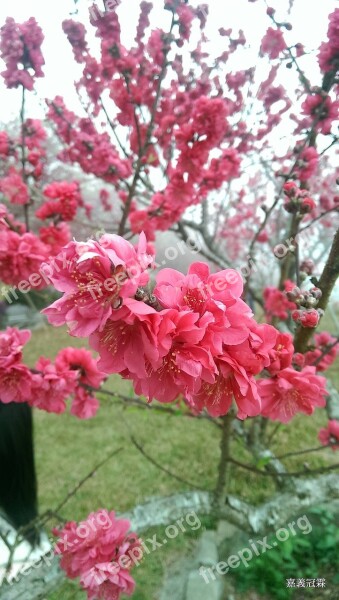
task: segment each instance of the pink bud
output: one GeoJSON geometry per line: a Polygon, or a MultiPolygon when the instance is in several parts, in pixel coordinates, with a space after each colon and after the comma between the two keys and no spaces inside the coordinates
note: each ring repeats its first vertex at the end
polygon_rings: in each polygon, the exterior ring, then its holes
{"type": "Polygon", "coordinates": [[[299,322],[300,318],[301,311],[299,310],[295,310],[293,311],[292,311],[291,315],[292,319],[296,322],[299,322]]]}
{"type": "Polygon", "coordinates": [[[319,322],[320,316],[317,310],[313,308],[311,308],[311,309],[303,311],[300,316],[300,322],[303,327],[315,328],[318,324],[319,322]]]}
{"type": "Polygon", "coordinates": [[[286,195],[289,197],[295,196],[295,193],[297,189],[297,186],[295,182],[293,181],[289,181],[284,184],[283,189],[286,195]]]}

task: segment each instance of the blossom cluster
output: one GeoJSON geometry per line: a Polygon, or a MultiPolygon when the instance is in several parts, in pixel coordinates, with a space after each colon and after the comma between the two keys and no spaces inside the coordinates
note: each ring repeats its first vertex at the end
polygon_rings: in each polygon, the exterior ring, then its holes
{"type": "Polygon", "coordinates": [[[265,35],[262,40],[261,45],[261,50],[262,54],[267,54],[270,59],[277,59],[279,56],[287,47],[282,31],[279,29],[274,29],[270,26],[267,30],[265,35]]]}
{"type": "MultiPolygon", "coordinates": [[[[315,202],[310,196],[308,190],[300,189],[294,181],[288,181],[283,185],[283,190],[286,197],[284,204],[284,209],[289,213],[296,213],[300,215],[304,215],[313,211],[316,206],[315,202]]],[[[302,177],[299,173],[299,177],[302,181],[302,177]]]]}
{"type": "Polygon", "coordinates": [[[7,17],[5,24],[1,27],[0,34],[0,55],[6,65],[6,70],[1,73],[8,88],[16,88],[20,85],[29,90],[33,89],[35,77],[43,77],[42,67],[44,64],[44,59],[41,51],[41,47],[44,37],[41,29],[33,17],[21,24],[15,22],[12,17],[7,17]]]}
{"type": "MultiPolygon", "coordinates": [[[[0,220],[0,260],[1,280],[9,285],[19,285],[23,280],[28,280],[31,275],[39,272],[42,263],[48,258],[49,252],[49,246],[42,242],[37,236],[32,233],[23,231],[17,231],[12,229],[14,219],[11,218],[11,214],[7,212],[6,207],[4,207],[2,220],[0,220]]],[[[36,286],[38,290],[47,285],[42,279],[36,286]]]]}
{"type": "Polygon", "coordinates": [[[330,96],[324,93],[316,93],[307,97],[302,106],[304,112],[309,118],[305,125],[309,125],[312,123],[314,128],[326,135],[331,134],[332,125],[339,119],[339,100],[331,100],[330,96]]]}
{"type": "Polygon", "coordinates": [[[5,284],[18,286],[21,292],[29,282],[37,289],[41,289],[47,286],[47,280],[40,276],[42,265],[48,263],[49,259],[63,247],[70,240],[70,232],[66,223],[62,222],[41,227],[38,235],[26,231],[26,226],[9,212],[5,205],[0,204],[0,262],[1,279],[5,284]],[[24,288],[20,289],[23,284],[24,288]]]}
{"type": "Polygon", "coordinates": [[[0,131],[0,156],[2,176],[0,180],[0,189],[5,201],[15,205],[28,205],[31,200],[31,191],[28,182],[38,183],[43,176],[46,159],[46,152],[45,143],[47,136],[46,132],[40,120],[34,119],[26,119],[22,125],[20,133],[17,137],[9,137],[6,131],[0,131]],[[18,164],[23,157],[21,152],[24,152],[25,168],[19,168],[18,164]]]}
{"type": "Polygon", "coordinates": [[[284,283],[284,290],[280,290],[274,286],[269,286],[263,289],[265,316],[270,323],[273,319],[286,320],[290,317],[303,327],[316,328],[323,313],[322,309],[316,309],[322,294],[321,289],[314,287],[307,289],[301,289],[294,285],[293,281],[287,280],[284,283]]]}
{"type": "Polygon", "coordinates": [[[329,16],[328,41],[322,43],[319,50],[318,60],[321,70],[325,72],[339,69],[339,10],[338,8],[329,16]]]}
{"type": "Polygon", "coordinates": [[[297,412],[301,412],[310,416],[314,411],[315,407],[324,407],[326,404],[325,395],[327,394],[326,389],[326,379],[316,374],[316,368],[311,366],[306,366],[299,372],[290,367],[283,370],[277,373],[276,378],[270,379],[263,379],[259,381],[259,385],[262,402],[262,416],[285,423],[289,422],[297,412]]]}
{"type": "Polygon", "coordinates": [[[314,335],[314,342],[313,344],[304,355],[304,360],[306,365],[316,365],[317,371],[325,371],[333,364],[339,351],[338,340],[325,331],[324,331],[314,335]]]}
{"type": "Polygon", "coordinates": [[[131,595],[135,587],[135,583],[130,573],[133,562],[133,551],[140,548],[140,542],[135,533],[129,532],[130,524],[128,520],[117,518],[113,511],[101,510],[89,515],[86,520],[79,523],[69,521],[61,530],[55,529],[54,533],[58,538],[55,548],[55,553],[61,555],[60,565],[70,579],[80,578],[80,584],[87,593],[88,600],[119,600],[121,594],[131,595]]]}
{"type": "MultiPolygon", "coordinates": [[[[78,181],[52,181],[43,187],[45,172],[47,134],[41,120],[27,118],[23,123],[19,135],[10,137],[5,131],[0,131],[0,166],[2,175],[0,179],[0,197],[5,204],[0,204],[0,258],[1,280],[8,285],[18,286],[40,272],[40,267],[62,249],[71,240],[70,222],[74,221],[79,209],[84,209],[89,218],[92,207],[85,202],[78,181]],[[28,212],[33,204],[38,204],[34,215],[42,222],[38,231],[27,231],[27,221],[21,222],[9,212],[8,205],[12,205],[14,210],[24,207],[28,212]],[[18,166],[21,161],[24,155],[25,167],[18,166]]],[[[34,284],[37,289],[45,288],[46,282],[40,279],[40,283],[34,284]]]]}
{"type": "MultiPolygon", "coordinates": [[[[97,116],[102,108],[102,94],[105,89],[116,107],[116,118],[110,121],[111,126],[125,129],[126,151],[122,156],[118,145],[113,144],[111,136],[98,130],[93,119],[80,118],[66,107],[62,98],[57,97],[49,103],[49,118],[55,123],[59,137],[67,146],[60,154],[61,160],[79,164],[86,173],[92,173],[106,182],[115,185],[122,204],[129,202],[128,224],[134,233],[146,232],[149,239],[154,239],[155,230],[165,230],[180,218],[186,208],[201,202],[210,191],[220,189],[224,183],[240,175],[240,154],[236,146],[230,142],[239,128],[231,129],[227,120],[233,104],[214,90],[208,77],[203,77],[185,90],[179,90],[185,80],[182,54],[177,53],[172,64],[165,61],[172,42],[180,48],[188,38],[193,20],[198,19],[202,28],[208,8],[194,9],[182,3],[166,4],[166,8],[175,13],[175,26],[171,36],[166,36],[158,29],[148,32],[149,16],[152,5],[148,2],[142,2],[134,47],[128,49],[121,43],[119,19],[115,12],[94,16],[90,9],[90,17],[101,45],[100,60],[90,54],[83,25],[72,20],[64,21],[63,28],[71,45],[76,61],[83,65],[83,75],[76,88],[83,92],[93,114],[97,116]],[[167,163],[165,185],[153,190],[148,199],[148,206],[140,205],[138,198],[128,198],[128,194],[120,185],[120,181],[133,175],[133,168],[137,165],[145,179],[152,176],[152,169],[167,163]],[[165,67],[171,68],[175,78],[167,90],[164,86],[159,97],[158,87],[165,67]]],[[[198,64],[204,59],[197,48],[193,58],[198,64]]],[[[232,39],[229,54],[238,46],[232,39]]]]}
{"type": "Polygon", "coordinates": [[[76,215],[78,207],[83,204],[79,189],[79,184],[76,182],[57,181],[46,186],[43,193],[49,200],[43,204],[36,212],[36,215],[39,219],[44,220],[50,218],[54,219],[58,218],[64,221],[72,221],[76,215]]]}
{"type": "Polygon", "coordinates": [[[128,178],[132,173],[132,169],[131,160],[124,158],[120,158],[119,154],[113,145],[108,133],[102,133],[97,131],[93,122],[88,118],[79,118],[71,111],[67,109],[61,97],[56,97],[52,102],[48,102],[49,107],[48,116],[55,123],[58,135],[63,142],[67,144],[67,148],[59,153],[59,157],[63,162],[78,163],[84,172],[94,175],[107,183],[116,183],[122,179],[128,178]]]}
{"type": "Polygon", "coordinates": [[[265,314],[270,323],[273,318],[277,318],[281,320],[287,320],[291,311],[296,308],[295,302],[288,298],[286,292],[295,286],[289,279],[284,282],[284,289],[283,291],[274,286],[269,286],[264,289],[263,293],[265,314]]]}
{"type": "Polygon", "coordinates": [[[70,413],[82,419],[88,419],[95,415],[99,407],[98,401],[93,394],[93,390],[99,388],[105,376],[97,367],[97,362],[87,349],[65,348],[58,353],[54,362],[44,357],[39,358],[34,369],[29,369],[22,359],[22,351],[24,346],[29,340],[31,335],[30,331],[7,327],[5,331],[0,331],[0,399],[2,403],[19,402],[26,402],[30,405],[49,412],[60,414],[66,410],[66,399],[72,397],[70,413]]]}
{"type": "Polygon", "coordinates": [[[145,236],[141,235],[137,248],[119,236],[106,234],[96,242],[79,243],[71,242],[65,249],[68,260],[51,274],[51,282],[64,295],[44,311],[51,324],[58,326],[67,323],[73,336],[89,337],[90,344],[100,355],[98,366],[105,373],[117,373],[133,382],[136,393],[161,402],[170,402],[181,396],[194,412],[199,412],[205,408],[213,416],[224,415],[229,411],[235,398],[239,418],[261,414],[263,409],[265,416],[284,419],[292,417],[297,411],[312,412],[315,406],[324,405],[325,386],[323,378],[315,374],[315,367],[308,366],[300,373],[290,367],[294,350],[290,334],[280,334],[272,325],[256,323],[250,309],[242,299],[243,285],[240,274],[230,268],[212,275],[206,264],[197,262],[191,265],[187,275],[166,267],[157,274],[155,287],[151,295],[144,287],[148,280],[147,267],[153,263],[153,257],[148,255],[145,236]],[[255,377],[265,370],[272,376],[269,380],[258,381],[255,377]],[[281,392],[292,385],[295,400],[293,404],[289,395],[281,392]],[[267,395],[268,383],[273,386],[274,393],[267,395]]]}

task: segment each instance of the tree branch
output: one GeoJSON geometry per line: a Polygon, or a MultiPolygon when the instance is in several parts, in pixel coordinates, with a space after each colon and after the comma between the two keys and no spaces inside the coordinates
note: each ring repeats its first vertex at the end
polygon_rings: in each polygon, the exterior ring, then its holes
{"type": "MultiPolygon", "coordinates": [[[[322,292],[322,296],[319,301],[318,308],[325,310],[328,304],[332,292],[338,277],[339,277],[339,228],[334,237],[331,249],[328,258],[321,276],[319,280],[318,286],[322,292]]],[[[295,352],[305,353],[309,342],[315,330],[311,328],[305,328],[299,327],[294,340],[295,352]]]]}

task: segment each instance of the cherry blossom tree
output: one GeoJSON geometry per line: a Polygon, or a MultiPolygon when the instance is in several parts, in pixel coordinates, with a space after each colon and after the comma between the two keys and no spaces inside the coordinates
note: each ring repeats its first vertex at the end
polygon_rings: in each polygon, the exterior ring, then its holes
{"type": "MultiPolygon", "coordinates": [[[[259,61],[265,74],[259,81],[255,67],[238,71],[228,66],[246,44],[244,32],[219,29],[224,49],[220,56],[211,55],[206,34],[209,5],[193,6],[181,0],[165,0],[168,30],[152,27],[152,3],[143,0],[133,46],[123,46],[117,8],[106,5],[105,13],[92,6],[89,17],[101,50],[92,52],[84,23],[68,18],[62,25],[82,74],[75,85],[79,100],[79,113],[69,109],[61,95],[46,100],[46,118],[51,122],[62,147],[57,158],[65,165],[75,165],[98,182],[98,206],[110,223],[86,241],[71,239],[79,213],[90,221],[93,207],[86,201],[86,189],[76,179],[51,180],[48,173],[46,124],[26,115],[26,98],[43,72],[43,33],[34,17],[22,24],[9,17],[1,29],[0,52],[6,67],[2,74],[10,93],[21,93],[22,103],[17,136],[0,131],[0,266],[5,298],[52,286],[60,296],[42,311],[53,326],[67,325],[71,336],[87,339],[96,356],[86,349],[63,348],[53,362],[41,356],[32,370],[22,360],[22,350],[31,333],[10,328],[0,333],[0,402],[24,404],[50,412],[63,413],[70,399],[70,412],[82,420],[96,416],[103,382],[113,373],[131,381],[136,395],[128,403],[171,412],[179,407],[183,417],[195,415],[212,421],[220,431],[221,442],[216,488],[208,497],[209,510],[222,517],[231,464],[274,479],[278,493],[258,512],[240,499],[229,500],[228,518],[252,531],[262,531],[273,508],[278,523],[296,510],[296,491],[307,506],[337,493],[331,472],[337,465],[290,473],[270,449],[269,422],[289,423],[298,412],[311,416],[317,407],[328,411],[328,427],[318,432],[321,445],[338,450],[339,422],[332,417],[324,373],[336,359],[338,339],[332,332],[316,332],[339,275],[338,193],[335,167],[338,111],[339,9],[329,15],[328,34],[314,57],[312,77],[302,68],[308,50],[293,34],[292,25],[267,6],[267,30],[261,42],[259,61]],[[156,263],[155,241],[168,230],[182,243],[200,254],[185,273],[156,263]],[[238,435],[253,456],[253,464],[242,463],[230,451],[230,439],[238,435]],[[286,68],[295,75],[295,90],[285,89],[286,68]],[[288,145],[280,149],[277,140],[285,127],[290,132],[288,145]],[[312,475],[318,474],[318,492],[313,494],[312,475]],[[274,275],[267,286],[267,269],[274,275]],[[308,493],[301,477],[308,476],[308,493]]],[[[129,524],[113,517],[108,534],[102,526],[84,543],[69,551],[61,541],[76,534],[77,525],[71,522],[58,532],[57,554],[62,554],[61,565],[69,578],[79,578],[90,600],[132,594],[134,586],[129,567],[112,564],[121,556],[128,558],[140,544],[136,535],[127,533],[129,524]]],[[[302,448],[300,454],[315,451],[302,448]]]]}

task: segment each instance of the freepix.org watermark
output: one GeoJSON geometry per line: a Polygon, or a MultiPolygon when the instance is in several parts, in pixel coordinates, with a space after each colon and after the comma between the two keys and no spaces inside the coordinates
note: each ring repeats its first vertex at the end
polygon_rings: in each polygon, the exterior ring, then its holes
{"type": "Polygon", "coordinates": [[[122,555],[117,563],[112,563],[114,567],[118,569],[121,567],[126,568],[126,561],[129,561],[127,567],[128,569],[133,562],[135,566],[139,566],[143,558],[166,545],[168,541],[176,538],[181,533],[185,533],[187,530],[187,525],[191,531],[197,531],[201,526],[201,522],[195,511],[191,511],[179,519],[174,523],[167,526],[164,532],[165,536],[160,542],[156,533],[150,538],[145,539],[139,538],[140,543],[140,547],[136,547],[132,549],[128,556],[122,555]],[[123,559],[123,566],[121,563],[121,559],[123,559]]]}
{"type": "Polygon", "coordinates": [[[200,566],[199,573],[204,580],[206,584],[216,580],[218,575],[226,575],[232,569],[236,569],[242,564],[247,568],[250,562],[255,556],[259,556],[276,547],[289,539],[290,535],[295,536],[300,532],[305,535],[309,534],[312,530],[312,526],[307,516],[304,515],[293,521],[286,526],[279,529],[274,534],[276,539],[271,539],[269,544],[267,536],[260,540],[249,539],[248,546],[240,550],[235,554],[229,556],[227,561],[222,561],[211,567],[200,566]]]}
{"type": "Polygon", "coordinates": [[[102,0],[103,6],[104,4],[104,10],[100,9],[96,3],[90,5],[89,10],[90,16],[92,21],[97,21],[99,17],[104,17],[106,13],[115,12],[121,2],[121,0],[102,0]]]}
{"type": "MultiPolygon", "coordinates": [[[[9,575],[5,576],[4,580],[11,586],[33,570],[38,569],[44,565],[51,567],[56,556],[75,547],[79,547],[81,542],[85,541],[89,536],[99,528],[104,530],[109,528],[113,525],[107,511],[100,511],[86,521],[79,524],[75,532],[76,535],[69,539],[67,533],[55,544],[54,540],[50,538],[51,546],[50,550],[35,560],[27,559],[27,563],[15,576],[9,575]]],[[[190,511],[165,528],[164,535],[159,536],[155,534],[151,537],[145,539],[138,537],[140,545],[135,547],[127,554],[120,555],[118,560],[111,563],[115,573],[117,573],[122,569],[129,569],[132,565],[139,566],[144,558],[152,553],[165,546],[169,541],[174,539],[182,533],[186,533],[188,530],[197,531],[201,526],[201,522],[195,511],[190,511]]],[[[102,583],[101,575],[94,575],[98,584],[102,583]]]]}
{"type": "MultiPolygon", "coordinates": [[[[0,301],[4,300],[9,304],[19,300],[18,292],[26,294],[40,287],[43,282],[46,286],[50,285],[53,272],[59,272],[63,269],[72,267],[72,261],[68,260],[67,255],[65,251],[61,251],[57,257],[51,257],[40,265],[39,269],[31,274],[28,278],[21,281],[14,287],[8,286],[3,286],[0,290],[0,301]]],[[[175,244],[166,248],[164,260],[160,264],[155,262],[153,267],[158,268],[165,266],[168,261],[172,261],[183,256],[189,251],[194,254],[198,253],[201,248],[194,240],[190,239],[184,241],[180,240],[175,244]]],[[[136,265],[135,267],[127,267],[127,271],[106,280],[103,284],[105,289],[109,292],[114,290],[116,285],[121,286],[127,278],[132,279],[140,276],[140,266],[136,265]]],[[[102,295],[101,286],[95,286],[88,284],[86,289],[91,294],[94,299],[102,295]]],[[[100,237],[107,232],[103,229],[98,229],[88,241],[99,241],[100,237]]],[[[85,242],[84,243],[84,252],[86,251],[85,242]]]]}
{"type": "MultiPolygon", "coordinates": [[[[70,265],[65,252],[58,255],[58,260],[61,265],[56,262],[56,257],[50,257],[47,262],[42,263],[38,271],[31,274],[26,280],[22,280],[16,287],[4,286],[0,289],[0,301],[5,300],[9,305],[19,299],[17,291],[23,294],[27,294],[33,290],[39,288],[43,282],[49,286],[51,282],[50,278],[54,271],[59,272],[61,267],[65,268],[70,265]]],[[[187,253],[198,254],[203,250],[203,246],[195,239],[190,238],[186,240],[178,240],[176,244],[167,246],[164,253],[164,258],[160,263],[154,262],[154,268],[161,268],[167,265],[168,263],[179,259],[187,253]]],[[[263,266],[267,266],[270,264],[265,255],[255,262],[251,257],[248,257],[247,263],[235,269],[239,276],[234,274],[234,270],[223,277],[223,281],[218,281],[217,286],[217,291],[222,291],[226,289],[228,284],[234,284],[240,275],[244,281],[253,273],[258,271],[258,265],[263,266]]],[[[285,257],[289,252],[295,252],[295,242],[299,242],[302,238],[304,242],[308,242],[309,229],[301,234],[298,234],[298,238],[287,238],[284,243],[278,244],[273,251],[276,258],[281,259],[285,257]]],[[[133,270],[141,267],[129,267],[130,271],[122,273],[106,280],[103,284],[104,289],[108,292],[113,292],[117,286],[121,286],[127,278],[132,279],[138,276],[139,272],[133,270]]],[[[92,296],[94,300],[100,298],[103,294],[102,285],[92,285],[88,284],[87,290],[92,296]]],[[[106,233],[105,229],[100,229],[90,238],[98,241],[102,235],[106,233]]]]}
{"type": "Polygon", "coordinates": [[[27,558],[27,564],[13,576],[10,569],[8,574],[1,580],[7,570],[6,567],[2,569],[3,573],[0,571],[0,582],[4,583],[5,582],[11,586],[27,575],[33,570],[38,569],[46,564],[48,568],[52,566],[55,556],[59,554],[64,550],[72,548],[75,543],[79,546],[81,541],[86,540],[91,533],[97,531],[99,528],[104,530],[108,529],[113,525],[108,512],[103,510],[98,512],[86,521],[79,524],[75,531],[76,537],[75,536],[76,542],[71,542],[66,534],[57,546],[52,538],[49,539],[50,545],[50,549],[36,559],[30,559],[29,555],[27,558]]]}

